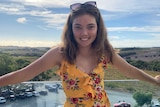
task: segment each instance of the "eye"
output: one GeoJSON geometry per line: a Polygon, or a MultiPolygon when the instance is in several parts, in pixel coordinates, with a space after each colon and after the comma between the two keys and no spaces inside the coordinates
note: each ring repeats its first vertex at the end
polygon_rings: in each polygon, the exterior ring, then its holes
{"type": "Polygon", "coordinates": [[[81,27],[79,26],[75,26],[76,29],[81,29],[81,27]]]}
{"type": "Polygon", "coordinates": [[[89,24],[88,29],[94,29],[95,27],[95,25],[90,25],[89,24]]]}
{"type": "Polygon", "coordinates": [[[75,25],[74,28],[76,29],[80,29],[83,28],[79,25],[75,25]]]}

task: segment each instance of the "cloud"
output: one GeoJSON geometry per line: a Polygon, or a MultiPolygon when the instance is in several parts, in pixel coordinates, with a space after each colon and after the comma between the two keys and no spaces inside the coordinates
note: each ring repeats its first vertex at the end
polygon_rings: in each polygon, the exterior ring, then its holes
{"type": "Polygon", "coordinates": [[[139,32],[157,32],[158,33],[159,32],[160,34],[160,26],[146,26],[138,27],[134,26],[136,27],[110,27],[106,28],[109,29],[107,30],[112,32],[115,31],[126,31],[139,32]]]}
{"type": "MultiPolygon", "coordinates": [[[[5,14],[24,15],[29,15],[33,17],[36,17],[40,20],[47,24],[46,27],[51,27],[62,28],[62,27],[64,24],[67,16],[65,13],[61,13],[55,14],[52,8],[69,8],[69,5],[73,3],[78,2],[82,3],[86,1],[85,0],[81,0],[77,1],[78,0],[73,1],[69,0],[64,1],[56,0],[7,0],[10,1],[7,5],[4,1],[4,3],[0,3],[0,12],[7,13],[5,14]]],[[[124,17],[130,14],[142,12],[144,13],[145,12],[158,13],[157,16],[159,16],[160,5],[160,1],[158,0],[151,1],[149,0],[140,0],[142,1],[134,0],[128,0],[130,1],[122,0],[96,0],[98,8],[103,9],[110,12],[109,14],[103,14],[105,21],[106,19],[108,20],[118,18],[116,19],[124,17]]],[[[157,20],[153,20],[156,21],[152,23],[156,23],[159,21],[157,20]]]]}
{"type": "Polygon", "coordinates": [[[159,14],[156,14],[156,16],[160,16],[160,12],[159,14]]]}
{"type": "Polygon", "coordinates": [[[20,3],[24,5],[29,6],[44,7],[69,7],[69,6],[71,2],[70,0],[61,1],[59,0],[11,0],[9,1],[20,3]]]}
{"type": "Polygon", "coordinates": [[[37,47],[51,47],[60,43],[59,41],[53,41],[55,42],[51,41],[40,41],[26,40],[19,40],[21,41],[13,40],[4,40],[0,41],[0,46],[22,46],[37,47]]]}
{"type": "MultiPolygon", "coordinates": [[[[39,2],[36,0],[31,1],[29,0],[22,1],[14,0],[12,1],[22,2],[22,4],[16,3],[18,4],[14,3],[9,4],[11,5],[5,4],[0,4],[0,12],[11,15],[20,15],[27,16],[25,15],[31,16],[30,18],[34,18],[34,19],[33,20],[41,21],[41,23],[46,23],[46,27],[52,28],[54,27],[58,29],[62,29],[62,27],[64,24],[67,18],[68,14],[62,13],[55,14],[54,11],[48,10],[47,8],[41,7],[36,7],[36,5],[32,7],[28,6],[29,5],[25,6],[26,2],[29,3],[35,3],[39,2]],[[37,17],[35,18],[34,17],[37,17]]],[[[17,22],[21,23],[25,23],[27,21],[26,18],[20,18],[16,20],[18,21],[17,22]]],[[[44,1],[45,3],[47,2],[42,0],[40,1],[43,5],[44,1]]],[[[53,3],[56,5],[56,4],[54,1],[53,3]]],[[[48,0],[47,4],[49,2],[48,0]]],[[[60,5],[62,3],[61,1],[60,5]]]]}
{"type": "MultiPolygon", "coordinates": [[[[97,7],[101,9],[108,10],[106,11],[119,12],[145,12],[143,11],[147,12],[156,11],[159,9],[160,9],[160,1],[158,0],[139,0],[141,1],[135,0],[106,0],[108,1],[104,0],[95,0],[97,3],[97,7]]],[[[27,6],[31,6],[48,8],[65,7],[69,8],[70,4],[77,2],[82,3],[86,2],[84,1],[86,0],[74,0],[76,1],[68,0],[63,1],[57,0],[9,0],[16,3],[20,3],[27,6]]]]}
{"type": "Polygon", "coordinates": [[[68,14],[54,14],[50,15],[41,19],[42,20],[46,23],[47,23],[47,27],[53,27],[53,26],[59,29],[63,29],[61,28],[65,25],[64,24],[66,21],[68,14]]]}
{"type": "MultiPolygon", "coordinates": [[[[158,33],[151,33],[150,35],[156,40],[160,40],[160,34],[158,33]]],[[[159,43],[160,43],[160,42],[159,41],[159,43]]]]}
{"type": "Polygon", "coordinates": [[[155,41],[154,39],[152,40],[141,40],[143,39],[139,40],[135,40],[137,41],[130,39],[125,39],[120,41],[115,39],[116,40],[111,40],[111,44],[115,47],[117,48],[122,47],[159,47],[160,45],[159,46],[160,40],[160,39],[155,41]]]}
{"type": "Polygon", "coordinates": [[[18,18],[17,21],[18,23],[22,23],[23,24],[27,22],[27,19],[24,17],[20,18],[18,18]]]}
{"type": "Polygon", "coordinates": [[[0,12],[8,14],[15,14],[25,10],[25,7],[22,5],[13,3],[9,3],[9,5],[4,3],[5,4],[1,3],[0,4],[0,12]]]}
{"type": "Polygon", "coordinates": [[[139,38],[135,40],[135,39],[127,37],[128,38],[124,37],[126,36],[120,35],[117,34],[117,36],[113,35],[109,35],[109,39],[112,45],[117,48],[122,47],[160,47],[160,33],[149,33],[145,35],[150,37],[149,39],[136,37],[139,38]]]}
{"type": "Polygon", "coordinates": [[[116,12],[127,12],[131,13],[134,12],[149,12],[158,11],[160,8],[160,1],[158,0],[152,0],[154,1],[146,0],[139,0],[141,1],[135,0],[111,0],[105,1],[107,0],[97,0],[97,4],[99,8],[109,11],[116,12]]]}
{"type": "Polygon", "coordinates": [[[120,37],[118,36],[109,36],[109,38],[108,36],[109,40],[112,40],[110,41],[120,39],[120,37]]]}
{"type": "Polygon", "coordinates": [[[47,28],[39,25],[37,27],[41,29],[47,31],[45,30],[49,30],[47,28]]]}

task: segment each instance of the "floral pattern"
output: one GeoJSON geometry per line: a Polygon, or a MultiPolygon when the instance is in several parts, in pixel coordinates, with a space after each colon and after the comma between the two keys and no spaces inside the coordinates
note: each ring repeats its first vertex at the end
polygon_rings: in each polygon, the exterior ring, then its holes
{"type": "Polygon", "coordinates": [[[63,82],[64,80],[67,84],[67,89],[76,90],[80,89],[79,88],[79,84],[78,86],[79,79],[78,78],[72,79],[71,77],[71,80],[68,76],[68,73],[66,72],[62,74],[63,78],[63,82]]]}
{"type": "Polygon", "coordinates": [[[82,98],[68,98],[67,100],[72,104],[76,106],[74,107],[85,107],[85,104],[81,103],[84,102],[82,101],[86,99],[82,98]]]}
{"type": "Polygon", "coordinates": [[[70,70],[69,67],[74,67],[67,63],[67,67],[66,67],[65,71],[60,71],[61,73],[63,87],[65,91],[67,98],[66,104],[65,102],[65,107],[101,107],[109,107],[110,103],[109,104],[108,98],[104,89],[103,76],[105,75],[102,75],[107,67],[107,62],[105,57],[102,57],[100,64],[102,66],[98,66],[99,68],[93,70],[98,70],[95,72],[91,72],[89,75],[88,73],[86,78],[86,74],[83,75],[82,73],[76,74],[76,72],[80,72],[76,67],[70,70]],[[87,77],[87,84],[84,84],[84,82],[87,77]],[[76,97],[76,95],[80,95],[83,97],[76,97]],[[75,71],[72,71],[73,70],[75,71]],[[82,75],[79,75],[80,74],[82,75]],[[85,87],[87,88],[84,88],[85,87]]]}
{"type": "Polygon", "coordinates": [[[102,56],[100,60],[100,62],[102,63],[102,67],[105,71],[107,68],[107,60],[105,56],[102,56]]]}

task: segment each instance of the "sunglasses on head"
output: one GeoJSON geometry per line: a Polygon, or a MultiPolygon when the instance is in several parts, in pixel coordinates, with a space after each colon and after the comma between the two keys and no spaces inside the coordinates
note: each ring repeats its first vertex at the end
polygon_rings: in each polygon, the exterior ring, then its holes
{"type": "Polygon", "coordinates": [[[94,1],[87,1],[89,2],[81,3],[77,3],[70,5],[70,9],[73,11],[77,10],[77,9],[82,5],[95,6],[96,8],[96,2],[94,1]]]}

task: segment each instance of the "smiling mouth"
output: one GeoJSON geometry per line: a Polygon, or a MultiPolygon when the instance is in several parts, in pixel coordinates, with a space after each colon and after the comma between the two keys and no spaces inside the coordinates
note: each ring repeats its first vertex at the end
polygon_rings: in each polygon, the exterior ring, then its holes
{"type": "Polygon", "coordinates": [[[85,41],[89,40],[89,38],[80,38],[80,40],[85,41]]]}

